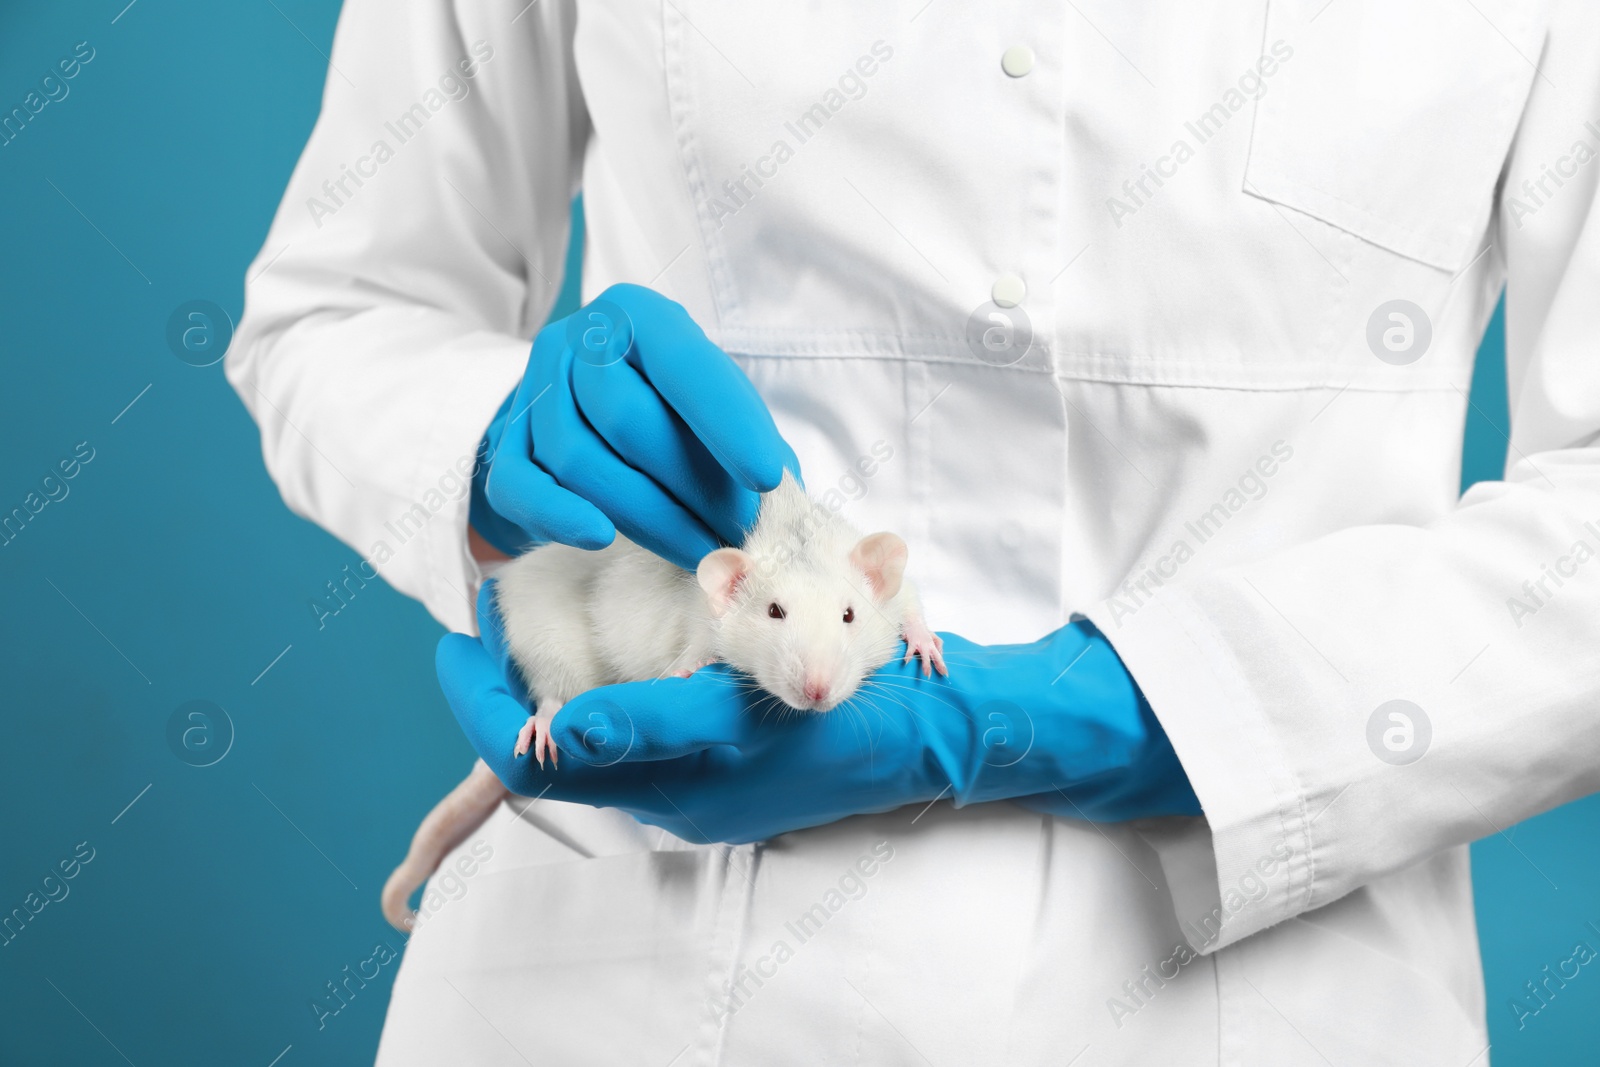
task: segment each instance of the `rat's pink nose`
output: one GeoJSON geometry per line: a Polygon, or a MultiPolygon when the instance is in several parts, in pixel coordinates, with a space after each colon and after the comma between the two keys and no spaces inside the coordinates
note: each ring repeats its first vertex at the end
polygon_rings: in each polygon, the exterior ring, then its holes
{"type": "Polygon", "coordinates": [[[805,696],[809,701],[818,702],[825,701],[829,694],[829,684],[824,680],[814,678],[806,680],[803,690],[805,696]]]}

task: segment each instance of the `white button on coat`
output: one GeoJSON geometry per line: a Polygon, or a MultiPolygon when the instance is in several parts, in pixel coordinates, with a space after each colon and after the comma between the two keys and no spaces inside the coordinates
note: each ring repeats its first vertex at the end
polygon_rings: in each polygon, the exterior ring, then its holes
{"type": "Polygon", "coordinates": [[[1015,307],[1023,301],[1027,291],[1025,282],[1019,275],[1008,273],[998,278],[992,286],[991,297],[994,303],[1003,308],[1015,307]]]}
{"type": "Polygon", "coordinates": [[[1001,65],[1004,72],[1012,78],[1021,78],[1030,73],[1035,63],[1035,55],[1031,48],[1021,45],[1017,45],[1006,49],[1001,58],[1001,65]]]}

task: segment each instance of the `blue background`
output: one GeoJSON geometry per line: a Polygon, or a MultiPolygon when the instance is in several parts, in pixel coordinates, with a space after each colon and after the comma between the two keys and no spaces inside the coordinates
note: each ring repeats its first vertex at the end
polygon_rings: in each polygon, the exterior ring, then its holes
{"type": "MultiPolygon", "coordinates": [[[[97,55],[0,155],[0,353],[0,513],[17,506],[80,441],[96,455],[0,555],[0,637],[5,733],[0,748],[0,915],[19,905],[84,840],[95,857],[0,955],[0,1063],[17,1064],[341,1064],[371,1061],[396,964],[391,963],[320,1030],[309,1002],[381,944],[403,945],[377,913],[376,893],[422,815],[468,768],[472,756],[435,687],[431,652],[439,630],[419,606],[374,581],[319,631],[307,603],[358,556],[284,508],[261,463],[257,432],[216,365],[200,369],[177,360],[164,342],[168,316],[186,300],[213,300],[238,319],[243,278],[316,115],[337,6],[333,0],[135,0],[6,5],[0,12],[0,110],[9,111],[81,40],[97,55]],[[224,759],[203,769],[181,763],[166,740],[173,710],[194,699],[225,708],[235,737],[224,759]]],[[[1544,966],[1567,958],[1580,938],[1598,946],[1600,801],[1589,799],[1514,828],[1473,848],[1495,1061],[1499,1066],[1593,1062],[1600,1021],[1600,977],[1581,976],[1520,1032],[1506,1004],[1544,966]]],[[[1507,424],[1499,317],[1479,359],[1465,451],[1465,482],[1499,475],[1507,424]]]]}

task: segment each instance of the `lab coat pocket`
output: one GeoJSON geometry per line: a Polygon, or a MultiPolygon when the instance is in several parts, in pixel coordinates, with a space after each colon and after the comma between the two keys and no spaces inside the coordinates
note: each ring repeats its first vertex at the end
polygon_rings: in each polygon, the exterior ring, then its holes
{"type": "Polygon", "coordinates": [[[1263,63],[1281,66],[1258,101],[1243,192],[1306,214],[1392,252],[1454,274],[1476,257],[1493,206],[1496,183],[1535,76],[1546,31],[1541,5],[1504,0],[1334,0],[1271,0],[1263,63]]]}

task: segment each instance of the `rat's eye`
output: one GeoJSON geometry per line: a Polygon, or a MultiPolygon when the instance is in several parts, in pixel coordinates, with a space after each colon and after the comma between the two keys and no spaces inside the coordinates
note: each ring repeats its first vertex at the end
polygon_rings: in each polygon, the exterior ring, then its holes
{"type": "Polygon", "coordinates": [[[855,615],[852,607],[847,607],[843,615],[843,622],[848,624],[853,622],[855,615]]]}
{"type": "Polygon", "coordinates": [[[781,620],[786,617],[786,612],[777,602],[771,602],[767,613],[770,618],[781,620]]]}

